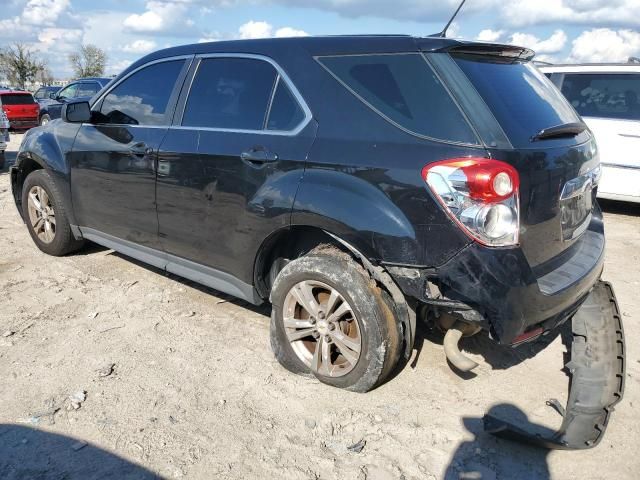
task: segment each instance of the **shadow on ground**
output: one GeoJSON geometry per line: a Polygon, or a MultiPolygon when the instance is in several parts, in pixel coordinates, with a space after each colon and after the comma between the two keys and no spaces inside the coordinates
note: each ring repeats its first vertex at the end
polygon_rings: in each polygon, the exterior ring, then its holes
{"type": "MultiPolygon", "coordinates": [[[[494,480],[498,478],[503,478],[523,480],[547,480],[551,478],[547,459],[549,451],[541,448],[499,439],[483,431],[483,418],[465,417],[462,421],[466,429],[474,435],[474,439],[460,444],[454,454],[444,476],[444,480],[494,480]]],[[[545,436],[549,436],[553,433],[545,427],[529,423],[526,414],[512,404],[498,404],[491,408],[489,414],[514,424],[522,426],[527,425],[530,430],[545,436]]]]}
{"type": "Polygon", "coordinates": [[[636,203],[616,201],[610,200],[599,199],[598,202],[604,212],[614,214],[631,216],[640,217],[640,203],[636,203]]]}
{"type": "Polygon", "coordinates": [[[49,480],[79,480],[105,478],[128,480],[139,479],[157,479],[161,477],[142,467],[97,447],[70,437],[46,432],[18,425],[0,424],[0,478],[7,480],[24,480],[28,479],[49,480]]]}

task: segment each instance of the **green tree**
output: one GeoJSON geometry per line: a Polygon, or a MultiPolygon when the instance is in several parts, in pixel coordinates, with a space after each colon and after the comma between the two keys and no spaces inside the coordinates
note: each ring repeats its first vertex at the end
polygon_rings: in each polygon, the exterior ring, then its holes
{"type": "Polygon", "coordinates": [[[24,89],[27,83],[33,81],[38,73],[45,69],[44,64],[39,60],[34,52],[30,50],[28,46],[20,43],[16,43],[1,50],[0,51],[0,70],[10,83],[24,89]]]}
{"type": "Polygon", "coordinates": [[[105,51],[93,45],[81,45],[80,50],[77,52],[69,55],[69,59],[76,78],[91,77],[98,77],[104,75],[107,60],[107,56],[105,51]]]}

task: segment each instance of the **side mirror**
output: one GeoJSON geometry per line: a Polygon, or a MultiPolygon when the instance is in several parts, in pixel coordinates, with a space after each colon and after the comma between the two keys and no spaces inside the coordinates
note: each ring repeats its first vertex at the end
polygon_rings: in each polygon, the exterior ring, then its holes
{"type": "Polygon", "coordinates": [[[89,103],[85,101],[79,102],[67,103],[62,106],[61,117],[64,122],[73,123],[89,123],[91,120],[91,112],[89,103]]]}
{"type": "Polygon", "coordinates": [[[48,96],[50,99],[55,100],[57,99],[57,93],[53,92],[48,95],[48,96]]]}

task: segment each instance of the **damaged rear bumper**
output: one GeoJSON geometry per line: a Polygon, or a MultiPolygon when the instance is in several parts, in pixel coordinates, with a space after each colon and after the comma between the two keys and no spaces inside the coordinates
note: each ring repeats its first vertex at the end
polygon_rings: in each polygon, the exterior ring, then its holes
{"type": "Polygon", "coordinates": [[[625,379],[625,348],[623,327],[620,313],[612,286],[606,282],[598,282],[584,303],[572,318],[571,360],[565,365],[571,376],[567,406],[563,413],[564,419],[560,428],[556,433],[548,437],[528,433],[526,426],[516,426],[490,415],[484,417],[485,430],[499,437],[552,449],[585,449],[595,447],[602,439],[615,405],[622,399],[625,379]]]}

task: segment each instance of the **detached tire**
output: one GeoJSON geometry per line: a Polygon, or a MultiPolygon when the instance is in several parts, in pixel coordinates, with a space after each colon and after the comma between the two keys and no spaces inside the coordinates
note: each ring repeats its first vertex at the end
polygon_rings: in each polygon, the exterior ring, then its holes
{"type": "Polygon", "coordinates": [[[272,290],[271,343],[274,353],[280,364],[293,373],[307,375],[314,374],[322,383],[357,392],[367,392],[382,383],[394,369],[400,356],[401,338],[400,326],[394,315],[390,297],[376,285],[358,263],[341,251],[325,250],[314,252],[288,263],[276,277],[272,290]]]}
{"type": "Polygon", "coordinates": [[[76,240],[71,230],[65,208],[62,201],[62,197],[50,176],[45,170],[36,170],[28,175],[23,185],[22,192],[22,203],[23,215],[29,232],[34,242],[42,252],[55,256],[62,256],[77,250],[82,247],[83,241],[76,240]]]}

